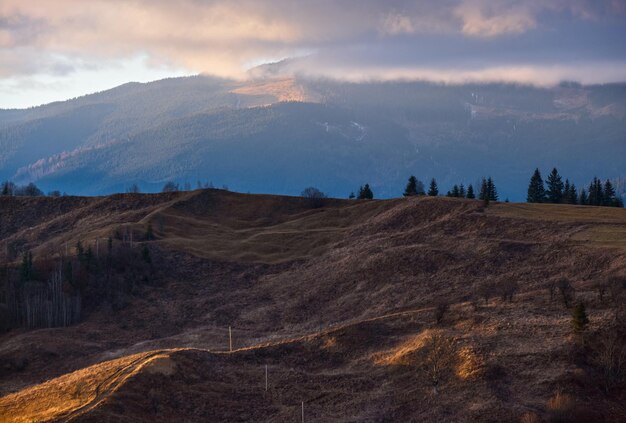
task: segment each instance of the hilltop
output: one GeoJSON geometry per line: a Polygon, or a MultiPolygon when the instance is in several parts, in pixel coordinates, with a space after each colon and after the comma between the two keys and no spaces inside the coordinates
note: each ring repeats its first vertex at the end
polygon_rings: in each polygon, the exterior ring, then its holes
{"type": "Polygon", "coordinates": [[[110,236],[116,260],[129,255],[121,274],[135,278],[130,290],[113,303],[85,296],[81,321],[67,327],[12,330],[0,336],[0,416],[9,421],[156,421],[187,420],[218,421],[297,421],[303,402],[307,421],[519,421],[525,415],[548,419],[560,413],[578,421],[619,421],[626,413],[626,391],[621,380],[606,390],[603,368],[596,358],[605,338],[625,335],[614,327],[616,310],[608,292],[602,300],[597,289],[610,278],[626,278],[626,211],[622,209],[540,204],[497,203],[485,208],[481,201],[421,197],[366,201],[328,199],[320,208],[304,198],[239,194],[218,189],[157,194],[122,194],[104,197],[8,197],[0,201],[2,261],[19,264],[21,250],[32,250],[36,270],[43,257],[71,256],[78,241],[104,258],[106,241],[110,236]],[[584,301],[590,321],[583,344],[571,328],[571,311],[549,290],[565,277],[575,290],[575,301],[584,301]],[[435,388],[422,367],[435,334],[455,344],[453,355],[435,388]],[[152,271],[131,262],[144,247],[150,252],[152,271]],[[229,326],[232,330],[233,352],[229,352],[229,326]],[[265,391],[265,365],[268,369],[269,390],[265,391]],[[436,312],[444,304],[448,307],[440,317],[436,312]],[[144,236],[149,225],[154,236],[144,236]]]}

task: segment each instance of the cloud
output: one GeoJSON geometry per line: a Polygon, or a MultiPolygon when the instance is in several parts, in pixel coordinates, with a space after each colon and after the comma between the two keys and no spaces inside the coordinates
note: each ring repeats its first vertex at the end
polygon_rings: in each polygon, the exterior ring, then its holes
{"type": "MultiPolygon", "coordinates": [[[[559,0],[440,0],[436,2],[428,0],[268,0],[179,0],[1,0],[0,5],[0,77],[49,74],[70,74],[89,66],[113,66],[115,62],[146,55],[149,66],[165,66],[233,78],[246,78],[246,66],[267,57],[276,59],[309,54],[310,73],[329,74],[331,69],[342,68],[354,73],[386,69],[404,69],[425,75],[421,68],[459,74],[475,72],[477,62],[490,69],[558,68],[560,60],[569,60],[561,49],[570,49],[579,61],[618,62],[625,58],[624,48],[616,45],[615,38],[624,34],[625,1],[559,0]],[[580,37],[592,34],[606,34],[601,47],[595,49],[580,37]],[[511,58],[511,52],[519,52],[521,59],[511,58]],[[555,62],[545,63],[551,56],[555,62]]],[[[565,62],[561,69],[572,65],[565,62]]]]}
{"type": "Polygon", "coordinates": [[[454,14],[462,21],[462,32],[468,36],[492,37],[504,34],[520,34],[536,27],[537,23],[531,6],[523,3],[515,5],[505,5],[501,3],[488,3],[477,1],[465,1],[454,10],[454,14]]]}

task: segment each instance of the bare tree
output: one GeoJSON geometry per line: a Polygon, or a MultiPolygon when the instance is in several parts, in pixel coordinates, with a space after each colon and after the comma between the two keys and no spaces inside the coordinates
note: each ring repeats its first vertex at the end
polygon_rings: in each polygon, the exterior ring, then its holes
{"type": "Polygon", "coordinates": [[[495,292],[496,294],[497,287],[493,281],[486,280],[478,286],[477,292],[485,301],[486,306],[489,303],[489,299],[494,296],[495,292]]]}
{"type": "Polygon", "coordinates": [[[611,303],[614,310],[614,316],[615,322],[619,320],[620,309],[624,306],[624,302],[626,295],[626,278],[614,276],[608,279],[607,282],[609,297],[611,303]]]}
{"type": "Polygon", "coordinates": [[[575,294],[575,290],[568,279],[563,278],[558,281],[557,286],[563,302],[566,308],[569,308],[571,304],[574,299],[575,294]]]}
{"type": "Polygon", "coordinates": [[[602,371],[604,382],[604,388],[607,393],[615,386],[623,380],[626,375],[626,342],[623,336],[620,336],[617,330],[613,329],[606,333],[600,334],[599,341],[594,352],[594,361],[602,371]]]}
{"type": "Polygon", "coordinates": [[[507,301],[512,302],[514,294],[519,290],[519,284],[514,280],[508,279],[499,284],[498,289],[503,301],[507,301]]]}
{"type": "Polygon", "coordinates": [[[437,303],[435,307],[434,314],[435,320],[437,324],[441,323],[446,313],[449,309],[450,305],[446,300],[442,300],[437,303]]]}
{"type": "Polygon", "coordinates": [[[128,187],[126,191],[128,193],[139,193],[141,192],[139,187],[138,184],[134,183],[128,187]]]}
{"type": "Polygon", "coordinates": [[[307,187],[302,191],[301,196],[307,199],[309,203],[312,208],[316,208],[323,207],[325,200],[328,196],[318,189],[314,187],[307,187]]]}
{"type": "Polygon", "coordinates": [[[166,182],[162,189],[162,192],[175,192],[179,191],[179,185],[173,182],[174,181],[169,181],[167,182],[166,182]]]}
{"type": "Polygon", "coordinates": [[[452,372],[456,359],[456,346],[454,340],[439,333],[432,333],[428,338],[424,347],[420,351],[422,356],[418,357],[420,369],[426,377],[432,387],[434,395],[438,393],[441,382],[452,372]]]}

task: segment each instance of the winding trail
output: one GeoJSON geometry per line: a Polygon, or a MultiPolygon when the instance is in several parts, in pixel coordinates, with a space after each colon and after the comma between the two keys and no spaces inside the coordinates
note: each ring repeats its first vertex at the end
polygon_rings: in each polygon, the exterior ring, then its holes
{"type": "Polygon", "coordinates": [[[235,354],[239,352],[255,350],[302,342],[307,342],[319,337],[324,336],[352,327],[367,323],[398,317],[407,316],[434,310],[434,306],[424,308],[395,312],[379,316],[346,323],[313,333],[271,342],[261,343],[228,351],[211,351],[207,349],[183,347],[153,350],[145,353],[141,356],[117,370],[109,376],[96,387],[95,397],[88,402],[56,418],[55,421],[70,422],[96,408],[114,393],[131,377],[137,373],[146,365],[156,358],[161,356],[168,357],[173,353],[181,351],[197,351],[221,355],[235,354]]]}

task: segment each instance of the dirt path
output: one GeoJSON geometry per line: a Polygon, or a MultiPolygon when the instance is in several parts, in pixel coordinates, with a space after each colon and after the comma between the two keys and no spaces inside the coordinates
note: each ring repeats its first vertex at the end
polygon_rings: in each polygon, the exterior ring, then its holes
{"type": "Polygon", "coordinates": [[[281,340],[256,344],[251,346],[239,348],[232,351],[211,351],[206,349],[196,348],[175,348],[154,350],[147,353],[121,368],[117,370],[98,385],[96,389],[96,395],[92,400],[81,406],[59,417],[56,421],[65,422],[71,422],[76,418],[93,410],[116,391],[129,378],[144,366],[157,356],[162,355],[168,356],[174,352],[185,351],[198,351],[222,355],[235,354],[239,352],[248,351],[302,342],[310,341],[321,336],[325,336],[345,329],[367,323],[398,317],[411,315],[433,310],[434,307],[423,308],[391,313],[375,317],[347,323],[325,329],[321,331],[305,335],[288,338],[281,340]]]}

